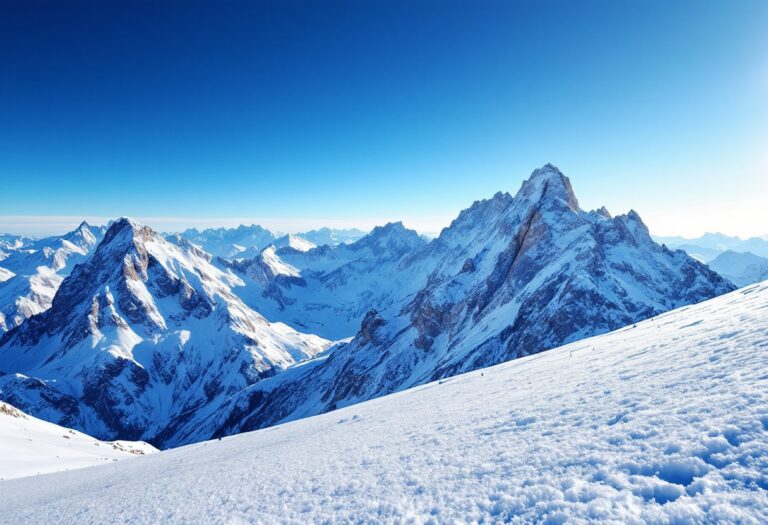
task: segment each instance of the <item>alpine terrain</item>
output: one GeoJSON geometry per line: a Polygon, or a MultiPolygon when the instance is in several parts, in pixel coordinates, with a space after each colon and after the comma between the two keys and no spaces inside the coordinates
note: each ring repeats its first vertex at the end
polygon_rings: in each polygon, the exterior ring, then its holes
{"type": "Polygon", "coordinates": [[[447,379],[301,421],[94,468],[2,482],[3,506],[0,523],[97,523],[359,523],[384,522],[444,523],[463,522],[486,523],[763,523],[768,511],[768,388],[768,283],[760,283],[694,306],[685,307],[612,332],[553,350],[447,379]]]}
{"type": "Polygon", "coordinates": [[[225,398],[297,362],[317,355],[331,344],[318,336],[301,334],[283,323],[272,323],[243,304],[231,289],[240,279],[211,265],[211,256],[188,242],[170,243],[150,229],[123,218],[111,224],[92,256],[74,269],[62,283],[48,310],[32,317],[0,338],[0,369],[6,373],[0,377],[0,395],[6,401],[27,412],[65,426],[76,428],[102,439],[153,439],[173,419],[225,398]]]}
{"type": "Polygon", "coordinates": [[[21,324],[27,318],[50,308],[52,300],[62,281],[77,263],[83,262],[92,252],[104,233],[104,228],[90,226],[84,221],[77,229],[62,236],[56,236],[36,240],[19,237],[0,242],[0,333],[21,324]]]}
{"type": "MultiPolygon", "coordinates": [[[[682,251],[671,251],[654,243],[637,213],[611,217],[606,210],[581,211],[568,179],[554,166],[548,165],[534,172],[514,197],[504,193],[474,204],[428,245],[398,225],[388,225],[344,249],[351,250],[368,239],[375,242],[374,253],[399,253],[383,246],[408,246],[409,255],[395,258],[389,272],[372,279],[372,266],[343,266],[339,297],[345,298],[344,285],[355,278],[375,294],[390,293],[382,311],[369,310],[352,342],[338,346],[293,371],[250,386],[220,405],[212,404],[193,418],[181,417],[159,441],[165,445],[176,445],[259,428],[334,409],[449,376],[521,357],[640,321],[676,307],[704,300],[735,289],[732,284],[682,251]]],[[[285,304],[303,304],[296,300],[304,289],[325,284],[322,274],[316,284],[298,282],[307,272],[303,263],[314,256],[314,249],[300,256],[295,253],[273,254],[288,266],[289,278],[277,283],[271,297],[288,288],[297,292],[285,304]]],[[[304,307],[308,323],[313,317],[311,309],[304,307]]],[[[317,319],[327,314],[321,307],[317,319]]]]}

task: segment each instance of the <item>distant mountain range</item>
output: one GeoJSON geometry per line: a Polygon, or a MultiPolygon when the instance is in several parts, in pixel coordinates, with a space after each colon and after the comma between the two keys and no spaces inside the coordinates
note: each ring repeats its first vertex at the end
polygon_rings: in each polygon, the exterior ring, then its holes
{"type": "Polygon", "coordinates": [[[761,237],[754,237],[744,240],[736,236],[729,236],[719,233],[707,233],[697,238],[669,237],[654,236],[655,241],[673,249],[681,249],[703,262],[709,262],[725,251],[733,251],[743,253],[748,252],[763,257],[768,257],[768,239],[761,237]]]}
{"type": "Polygon", "coordinates": [[[297,234],[281,235],[276,234],[258,225],[242,226],[235,228],[218,228],[206,229],[201,231],[193,228],[184,231],[179,235],[196,244],[212,255],[228,258],[247,258],[256,256],[265,248],[271,245],[280,247],[292,244],[295,247],[307,249],[315,246],[344,244],[356,241],[365,235],[363,231],[356,229],[336,229],[324,228],[297,234]]]}
{"type": "MultiPolygon", "coordinates": [[[[0,342],[0,398],[30,414],[105,439],[142,439],[161,446],[173,446],[316,414],[437,379],[527,355],[616,328],[733,290],[733,284],[690,256],[656,244],[636,212],[612,217],[607,210],[582,211],[569,181],[555,166],[547,165],[533,173],[514,196],[501,192],[464,210],[439,236],[429,241],[398,223],[386,224],[366,234],[328,229],[280,238],[258,226],[186,232],[165,236],[125,218],[95,232],[87,224],[78,230],[85,243],[69,251],[51,266],[58,276],[49,289],[56,293],[31,316],[9,325],[0,342]]],[[[27,241],[4,238],[4,254],[22,250],[27,241]]],[[[8,294],[3,300],[15,303],[17,297],[8,294]]]]}
{"type": "Polygon", "coordinates": [[[754,237],[744,240],[738,237],[729,236],[719,233],[708,233],[698,238],[690,239],[679,237],[653,237],[657,242],[662,243],[671,248],[683,250],[696,259],[706,263],[713,269],[731,281],[738,286],[744,286],[768,279],[768,239],[761,237],[754,237]]]}
{"type": "Polygon", "coordinates": [[[729,250],[720,254],[713,260],[709,262],[709,266],[723,276],[730,280],[735,284],[740,287],[766,280],[768,280],[768,258],[758,256],[748,252],[742,253],[729,250]]]}
{"type": "Polygon", "coordinates": [[[105,233],[104,227],[94,227],[84,222],[77,229],[59,237],[50,237],[37,240],[23,237],[3,236],[0,241],[2,248],[0,252],[0,333],[18,325],[31,316],[44,311],[50,307],[54,296],[65,276],[69,274],[75,265],[85,260],[92,252],[105,233]]]}

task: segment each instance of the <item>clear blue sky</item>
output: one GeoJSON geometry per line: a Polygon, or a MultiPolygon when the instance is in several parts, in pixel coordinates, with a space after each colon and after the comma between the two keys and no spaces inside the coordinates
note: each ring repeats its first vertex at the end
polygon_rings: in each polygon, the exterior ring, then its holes
{"type": "Polygon", "coordinates": [[[283,0],[235,3],[107,2],[1,2],[0,12],[0,226],[27,221],[14,216],[52,216],[50,223],[75,217],[134,216],[152,222],[224,223],[253,218],[286,230],[302,221],[366,226],[395,218],[423,231],[435,231],[475,199],[488,197],[498,190],[514,192],[534,168],[551,161],[569,175],[584,208],[606,205],[613,213],[636,208],[656,233],[692,235],[715,229],[738,235],[768,234],[768,1],[474,1],[458,2],[373,0],[297,2],[283,0]]]}

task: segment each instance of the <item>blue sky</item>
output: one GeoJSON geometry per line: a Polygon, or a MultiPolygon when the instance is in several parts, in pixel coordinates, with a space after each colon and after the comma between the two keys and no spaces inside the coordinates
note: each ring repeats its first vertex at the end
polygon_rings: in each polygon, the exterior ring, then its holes
{"type": "Polygon", "coordinates": [[[422,231],[436,231],[472,202],[501,190],[514,192],[533,169],[551,161],[570,177],[583,208],[606,206],[615,214],[636,208],[655,233],[695,235],[711,229],[746,236],[768,232],[768,1],[589,2],[515,1],[495,2],[401,1],[203,3],[94,2],[65,6],[55,2],[5,2],[0,9],[0,229],[40,233],[78,220],[130,215],[163,228],[259,221],[284,232],[320,224],[367,227],[394,218],[422,231]]]}

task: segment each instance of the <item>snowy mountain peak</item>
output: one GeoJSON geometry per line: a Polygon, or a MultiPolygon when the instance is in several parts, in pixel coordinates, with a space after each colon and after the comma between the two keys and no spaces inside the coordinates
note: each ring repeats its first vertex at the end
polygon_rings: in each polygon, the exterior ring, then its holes
{"type": "MultiPolygon", "coordinates": [[[[233,393],[296,362],[314,356],[330,344],[317,336],[302,334],[285,325],[271,323],[245,305],[231,290],[241,281],[238,277],[213,265],[209,256],[195,247],[171,243],[149,228],[124,217],[112,223],[95,252],[63,281],[49,309],[7,332],[0,341],[0,370],[24,374],[29,380],[15,380],[16,406],[35,415],[41,411],[53,414],[56,422],[68,417],[74,426],[99,436],[153,436],[162,431],[169,418],[233,393]],[[58,392],[41,401],[34,377],[58,379],[51,389],[58,392]],[[63,399],[51,405],[49,399],[63,399]]],[[[0,373],[0,400],[4,380],[0,373]]]]}
{"type": "Polygon", "coordinates": [[[316,247],[313,243],[296,234],[287,234],[276,239],[272,244],[275,248],[290,248],[302,252],[308,251],[316,247]]]}
{"type": "Polygon", "coordinates": [[[606,218],[607,219],[611,219],[613,218],[611,214],[605,206],[603,206],[597,210],[596,209],[596,213],[606,218]]]}
{"type": "Polygon", "coordinates": [[[94,247],[103,233],[103,229],[92,226],[83,220],[77,228],[65,234],[61,238],[62,240],[67,241],[83,249],[88,249],[94,247]]]}
{"type": "Polygon", "coordinates": [[[387,223],[382,226],[377,226],[367,235],[350,246],[354,249],[369,248],[383,251],[383,253],[390,252],[396,255],[400,255],[406,252],[415,250],[425,245],[426,242],[415,230],[407,229],[401,221],[387,223]]]}
{"type": "Polygon", "coordinates": [[[522,187],[515,198],[524,198],[531,201],[560,200],[564,202],[571,210],[576,211],[580,209],[570,181],[558,168],[551,164],[546,164],[541,168],[534,170],[529,178],[523,182],[522,187]]]}

